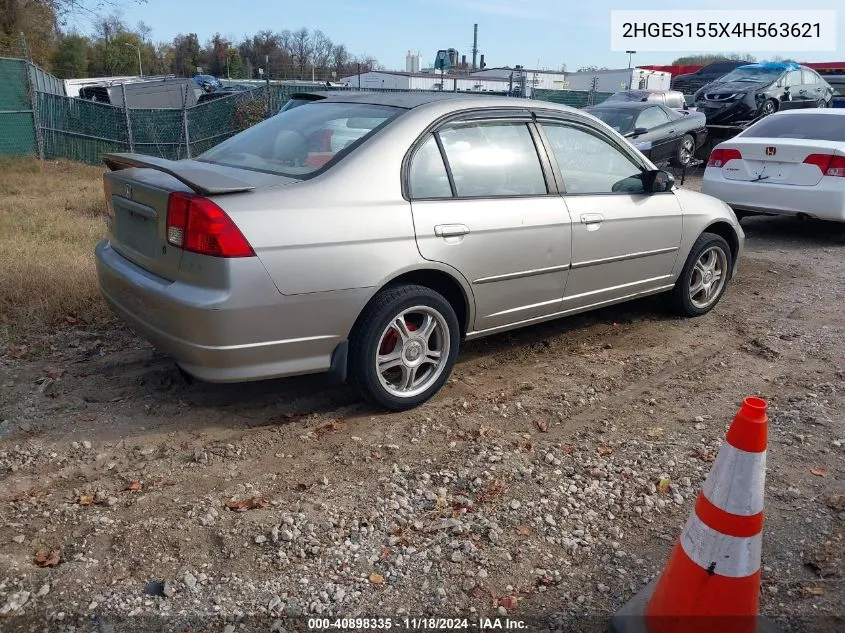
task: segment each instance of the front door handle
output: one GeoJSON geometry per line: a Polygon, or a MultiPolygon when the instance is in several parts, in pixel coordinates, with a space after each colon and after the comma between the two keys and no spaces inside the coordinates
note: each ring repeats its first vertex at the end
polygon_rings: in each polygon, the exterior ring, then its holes
{"type": "Polygon", "coordinates": [[[470,231],[468,226],[461,224],[447,224],[443,225],[436,225],[434,228],[434,232],[436,236],[444,238],[465,236],[470,231]]]}
{"type": "Polygon", "coordinates": [[[599,224],[603,221],[604,217],[602,214],[596,213],[586,214],[581,215],[581,223],[588,225],[595,224],[599,224]]]}

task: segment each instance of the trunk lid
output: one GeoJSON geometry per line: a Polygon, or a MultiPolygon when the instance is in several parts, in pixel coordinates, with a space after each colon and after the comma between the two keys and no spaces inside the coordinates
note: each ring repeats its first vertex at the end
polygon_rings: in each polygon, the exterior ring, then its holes
{"type": "Polygon", "coordinates": [[[840,143],[818,140],[778,138],[748,138],[734,137],[727,145],[740,151],[743,159],[730,161],[723,169],[724,178],[730,180],[758,182],[762,184],[773,184],[803,186],[816,186],[824,176],[818,166],[804,162],[811,154],[843,154],[840,143]]]}
{"type": "Polygon", "coordinates": [[[108,239],[112,247],[123,256],[147,271],[170,281],[178,280],[183,250],[167,242],[167,210],[170,193],[177,191],[193,193],[216,199],[228,195],[245,194],[255,188],[291,184],[299,181],[281,176],[209,164],[191,160],[173,161],[132,154],[109,154],[102,157],[111,170],[104,175],[104,192],[109,211],[108,239]]]}

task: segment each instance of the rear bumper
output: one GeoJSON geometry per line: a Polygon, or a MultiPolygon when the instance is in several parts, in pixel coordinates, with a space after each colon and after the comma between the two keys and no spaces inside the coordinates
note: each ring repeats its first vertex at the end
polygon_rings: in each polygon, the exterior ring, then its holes
{"type": "Polygon", "coordinates": [[[702,192],[722,200],[734,209],[753,212],[791,215],[804,214],[815,218],[834,221],[845,222],[845,189],[824,179],[817,185],[812,187],[759,183],[729,180],[722,177],[720,170],[708,167],[705,172],[702,184],[702,192]]]}
{"type": "Polygon", "coordinates": [[[189,374],[210,382],[238,382],[329,371],[332,366],[333,351],[346,339],[354,321],[372,294],[367,289],[288,296],[280,295],[258,258],[245,258],[233,261],[229,289],[210,289],[162,279],[137,266],[112,249],[106,240],[95,248],[96,265],[101,292],[112,310],[142,337],[171,356],[189,374]]]}

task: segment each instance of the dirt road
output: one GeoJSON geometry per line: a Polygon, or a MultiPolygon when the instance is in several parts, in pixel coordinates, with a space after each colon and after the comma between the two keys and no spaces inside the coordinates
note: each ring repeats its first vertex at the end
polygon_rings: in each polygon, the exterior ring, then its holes
{"type": "Polygon", "coordinates": [[[770,403],[762,610],[788,630],[833,631],[845,621],[845,495],[845,228],[769,217],[746,221],[747,250],[737,278],[714,313],[691,321],[668,316],[656,298],[465,345],[451,382],[433,402],[408,414],[376,414],[318,376],[245,385],[186,384],[172,363],[118,325],[98,332],[74,322],[0,356],[0,605],[11,617],[3,625],[44,617],[62,623],[127,621],[149,631],[165,622],[191,623],[194,631],[266,630],[300,616],[507,615],[542,629],[584,630],[613,612],[660,571],[742,398],[758,394],[770,403]]]}

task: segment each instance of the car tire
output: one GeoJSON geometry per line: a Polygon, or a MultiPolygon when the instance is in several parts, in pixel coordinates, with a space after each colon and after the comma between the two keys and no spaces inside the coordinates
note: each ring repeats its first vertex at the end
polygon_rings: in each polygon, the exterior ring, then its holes
{"type": "Polygon", "coordinates": [[[762,105],[760,109],[759,116],[761,118],[777,112],[779,108],[778,102],[773,99],[767,99],[762,105]]]}
{"type": "Polygon", "coordinates": [[[828,106],[827,101],[824,99],[820,99],[816,105],[817,108],[827,108],[828,106]]]}
{"type": "Polygon", "coordinates": [[[705,232],[698,237],[692,248],[682,271],[671,294],[672,309],[683,316],[694,317],[704,315],[715,307],[725,292],[733,266],[731,250],[726,240],[717,234],[705,232]],[[714,279],[717,270],[720,276],[714,279]],[[718,284],[714,288],[713,283],[718,284]]]}
{"type": "Polygon", "coordinates": [[[682,168],[689,165],[694,156],[695,150],[695,139],[690,135],[684,135],[678,144],[672,162],[673,166],[680,168],[682,168]]]}
{"type": "Polygon", "coordinates": [[[461,334],[458,319],[453,307],[443,296],[427,287],[416,285],[399,285],[386,288],[375,296],[361,314],[350,336],[349,349],[349,384],[362,399],[380,408],[396,411],[412,409],[433,397],[448,380],[457,358],[461,334]],[[432,328],[426,336],[413,333],[427,326],[432,328]],[[395,357],[379,364],[379,357],[395,357]]]}

